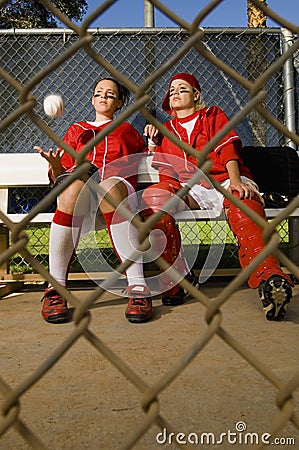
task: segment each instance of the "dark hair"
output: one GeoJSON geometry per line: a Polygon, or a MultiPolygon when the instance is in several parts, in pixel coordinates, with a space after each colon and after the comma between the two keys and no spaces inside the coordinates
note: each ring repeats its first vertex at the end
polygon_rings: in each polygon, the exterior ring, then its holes
{"type": "Polygon", "coordinates": [[[123,85],[117,80],[113,78],[109,77],[105,77],[95,81],[94,87],[94,91],[99,82],[105,80],[109,80],[113,82],[117,86],[119,95],[119,99],[123,101],[123,106],[124,106],[129,102],[130,96],[130,91],[127,87],[123,85]]]}

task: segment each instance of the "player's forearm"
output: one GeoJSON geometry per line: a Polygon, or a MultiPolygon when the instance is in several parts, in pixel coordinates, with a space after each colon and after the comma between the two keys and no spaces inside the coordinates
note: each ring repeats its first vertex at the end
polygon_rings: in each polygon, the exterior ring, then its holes
{"type": "Polygon", "coordinates": [[[53,179],[55,179],[65,171],[61,163],[59,164],[51,165],[50,168],[51,174],[53,179]]]}
{"type": "Polygon", "coordinates": [[[232,184],[240,182],[240,174],[238,162],[237,160],[231,160],[227,162],[226,167],[229,177],[230,181],[232,184]]]}

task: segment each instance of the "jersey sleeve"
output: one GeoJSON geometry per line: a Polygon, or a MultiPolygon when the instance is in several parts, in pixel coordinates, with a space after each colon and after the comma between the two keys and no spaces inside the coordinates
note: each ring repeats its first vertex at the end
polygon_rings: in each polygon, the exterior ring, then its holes
{"type": "MultiPolygon", "coordinates": [[[[60,160],[63,168],[63,173],[74,166],[77,162],[61,147],[57,149],[60,154],[62,155],[60,160]]],[[[69,127],[63,139],[67,144],[76,150],[76,134],[77,134],[75,129],[74,124],[69,127]]],[[[53,174],[51,166],[49,165],[48,175],[49,177],[50,182],[54,183],[56,179],[53,174]]]]}
{"type": "Polygon", "coordinates": [[[158,170],[159,174],[159,178],[164,180],[165,178],[178,179],[178,175],[175,169],[175,165],[171,159],[175,159],[163,151],[161,146],[157,146],[156,151],[155,151],[152,163],[152,167],[158,170]]]}
{"type": "Polygon", "coordinates": [[[140,134],[135,128],[134,126],[130,125],[130,131],[129,135],[130,145],[134,150],[133,153],[147,153],[148,151],[148,149],[143,138],[140,134]]]}
{"type": "MultiPolygon", "coordinates": [[[[77,149],[78,135],[78,131],[74,123],[68,129],[63,139],[66,143],[76,151],[77,149]]],[[[69,169],[70,169],[76,165],[76,163],[75,159],[70,156],[65,150],[61,159],[61,162],[65,170],[65,171],[69,169]]]]}
{"type": "Polygon", "coordinates": [[[223,147],[219,153],[220,161],[225,167],[229,161],[234,160],[241,161],[240,154],[240,150],[236,142],[232,143],[224,146],[223,147]]]}
{"type": "MultiPolygon", "coordinates": [[[[229,119],[221,108],[217,106],[212,106],[207,109],[206,116],[206,121],[207,133],[210,140],[229,122],[229,119]]],[[[226,146],[232,145],[237,152],[240,151],[242,145],[239,137],[234,129],[232,129],[227,133],[225,137],[221,139],[219,143],[215,145],[214,152],[220,152],[226,146]]]]}

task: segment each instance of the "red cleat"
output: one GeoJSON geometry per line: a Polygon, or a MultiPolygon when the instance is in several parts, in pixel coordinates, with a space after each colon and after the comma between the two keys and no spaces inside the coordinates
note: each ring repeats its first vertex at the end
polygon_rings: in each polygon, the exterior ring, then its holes
{"type": "Polygon", "coordinates": [[[146,286],[131,285],[133,286],[127,286],[126,291],[128,294],[129,299],[127,309],[126,307],[125,315],[129,322],[136,323],[140,323],[145,322],[151,319],[153,315],[152,299],[149,288],[146,286]]]}
{"type": "Polygon", "coordinates": [[[45,289],[44,296],[41,301],[43,301],[42,314],[44,320],[50,323],[63,323],[68,321],[69,315],[69,311],[67,306],[67,302],[51,287],[45,289]]]}

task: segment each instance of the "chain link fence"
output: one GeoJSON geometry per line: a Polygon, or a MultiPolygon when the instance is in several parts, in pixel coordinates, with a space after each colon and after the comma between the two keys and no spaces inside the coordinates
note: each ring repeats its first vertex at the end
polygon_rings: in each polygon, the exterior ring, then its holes
{"type": "MultiPolygon", "coordinates": [[[[31,88],[37,103],[33,111],[60,137],[64,135],[70,122],[93,119],[93,109],[86,91],[92,95],[94,81],[108,74],[106,68],[102,67],[81,48],[69,57],[31,88]],[[45,116],[42,107],[44,96],[50,93],[60,93],[65,100],[65,115],[54,120],[45,116]]],[[[123,30],[89,30],[92,37],[91,48],[138,87],[188,44],[189,32],[176,29],[127,29],[123,30]]],[[[282,53],[282,35],[280,29],[252,30],[247,29],[219,30],[208,29],[201,40],[203,48],[216,58],[220,58],[245,78],[253,82],[266,72],[282,53]]],[[[210,105],[219,105],[232,119],[250,99],[248,89],[213,64],[191,46],[162,76],[156,79],[145,91],[151,96],[148,107],[161,123],[167,120],[167,115],[160,109],[167,81],[172,73],[183,71],[194,73],[201,82],[205,101],[210,105]]],[[[1,32],[2,50],[2,66],[19,84],[24,85],[54,60],[64,55],[65,51],[80,43],[80,37],[71,30],[9,30],[1,32]]],[[[21,116],[2,131],[1,153],[34,152],[33,145],[40,145],[45,148],[53,147],[53,141],[25,115],[21,116]]],[[[267,122],[260,113],[253,111],[235,127],[244,145],[277,146],[285,144],[285,136],[272,124],[267,122]]],[[[266,110],[283,123],[285,118],[284,99],[285,94],[283,70],[282,65],[265,82],[267,93],[264,103],[266,110]]],[[[18,214],[27,212],[50,191],[44,187],[9,188],[9,212],[18,214]]],[[[18,107],[18,92],[6,79],[0,78],[2,97],[0,112],[2,120],[18,107]]],[[[227,245],[217,268],[239,268],[236,246],[229,228],[223,223],[219,230],[221,237],[224,231],[227,236],[227,245]]],[[[42,241],[38,242],[33,228],[34,237],[30,241],[32,251],[47,268],[48,232],[45,228],[42,241]]],[[[10,273],[31,273],[33,268],[19,255],[10,260],[10,273]]],[[[198,234],[198,224],[185,223],[182,227],[183,240],[187,253],[194,240],[189,237],[198,234]]],[[[99,244],[108,261],[117,261],[105,233],[98,233],[97,239],[104,238],[99,244]]],[[[105,267],[95,263],[91,237],[90,243],[86,239],[83,259],[97,266],[99,272],[105,271],[105,267]]],[[[145,124],[145,118],[137,109],[128,119],[141,134],[145,124]]],[[[289,241],[288,224],[286,220],[281,226],[281,248],[289,256],[289,241]]],[[[195,269],[200,269],[203,265],[210,241],[209,236],[203,236],[202,249],[206,246],[206,250],[200,253],[195,263],[195,269]]],[[[77,257],[72,264],[71,271],[76,272],[82,271],[77,257]]],[[[45,211],[52,212],[56,205],[50,204],[45,211]]],[[[135,97],[130,99],[133,106],[135,97]]]]}
{"type": "MultiPolygon", "coordinates": [[[[95,80],[105,75],[116,76],[134,92],[128,113],[120,113],[119,121],[127,119],[141,132],[145,123],[166,120],[160,106],[167,81],[175,71],[193,72],[202,83],[204,97],[207,104],[218,104],[235,122],[235,127],[245,145],[285,145],[286,138],[299,145],[299,137],[284,126],[284,90],[283,65],[288,58],[292,58],[298,67],[298,27],[287,26],[294,33],[294,41],[287,52],[282,53],[282,34],[280,29],[231,29],[203,30],[180,21],[176,29],[142,29],[108,30],[88,29],[89,19],[80,27],[70,22],[49,1],[43,1],[69,29],[61,30],[1,30],[1,127],[1,153],[33,152],[33,145],[39,144],[46,148],[57,144],[71,122],[92,117],[91,102],[86,100],[86,92],[92,91],[95,80]],[[60,118],[51,121],[42,111],[42,102],[45,95],[52,92],[63,94],[67,112],[60,118]]],[[[142,399],[141,406],[144,412],[144,422],[138,424],[124,447],[132,448],[143,434],[155,423],[160,427],[172,428],[159,411],[157,400],[163,389],[175,379],[210,340],[217,335],[268,380],[277,389],[277,403],[276,420],[270,424],[273,436],[290,421],[299,429],[299,417],[295,410],[293,394],[299,382],[298,374],[288,381],[280,380],[222,326],[220,309],[265,257],[271,253],[298,279],[299,269],[278,247],[279,241],[276,228],[282,227],[284,238],[288,237],[287,217],[299,204],[297,196],[272,223],[267,224],[253,213],[245,212],[263,228],[267,247],[249,266],[235,277],[222,294],[212,300],[183,280],[182,284],[206,309],[207,329],[181,361],[174,363],[173,368],[151,387],[92,332],[89,326],[91,318],[90,308],[126,269],[126,264],[120,265],[84,302],[80,302],[67,290],[53,280],[44,266],[47,258],[45,232],[27,223],[12,224],[1,211],[0,218],[11,231],[11,244],[9,249],[0,256],[0,263],[18,255],[34,271],[53,284],[57,290],[75,309],[73,317],[74,327],[63,343],[15,389],[9,388],[0,374],[0,388],[3,398],[1,405],[0,436],[13,425],[33,448],[44,448],[39,439],[29,428],[25,428],[19,418],[19,403],[26,392],[51,369],[77,339],[83,336],[141,391],[142,399]]],[[[35,192],[28,190],[11,190],[11,212],[29,211],[29,219],[46,207],[52,209],[59,191],[35,192]]],[[[189,238],[193,242],[202,232],[199,224],[183,224],[184,241],[189,238]]],[[[111,248],[105,233],[99,236],[103,248],[111,248]]],[[[151,1],[167,15],[172,15],[160,2],[151,1]]],[[[167,268],[162,259],[157,262],[162,270],[167,268]]],[[[227,198],[242,208],[229,193],[227,198]]],[[[177,274],[171,270],[170,275],[177,282],[177,274]]],[[[142,242],[141,251],[146,248],[148,242],[142,242]]],[[[87,170],[83,162],[81,171],[87,170]]],[[[298,99],[298,82],[295,93],[298,99]]],[[[15,271],[22,265],[20,260],[15,271]]]]}

